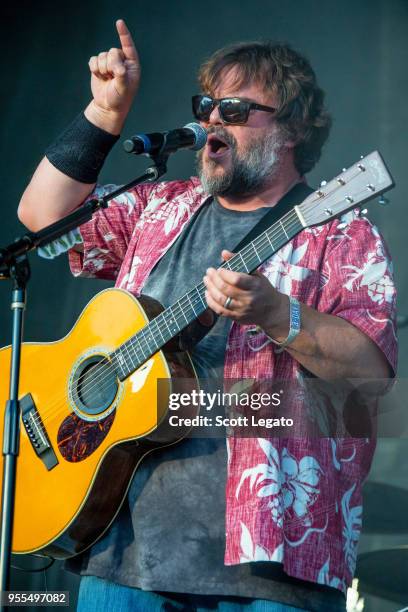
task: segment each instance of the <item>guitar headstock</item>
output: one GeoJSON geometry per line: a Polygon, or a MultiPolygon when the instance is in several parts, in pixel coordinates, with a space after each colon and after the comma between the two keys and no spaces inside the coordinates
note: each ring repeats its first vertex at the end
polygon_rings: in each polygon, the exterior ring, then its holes
{"type": "Polygon", "coordinates": [[[300,205],[296,209],[305,227],[315,225],[336,217],[376,196],[378,196],[394,186],[393,180],[381,156],[377,150],[363,158],[329,182],[322,184],[321,188],[314,192],[300,205]]]}

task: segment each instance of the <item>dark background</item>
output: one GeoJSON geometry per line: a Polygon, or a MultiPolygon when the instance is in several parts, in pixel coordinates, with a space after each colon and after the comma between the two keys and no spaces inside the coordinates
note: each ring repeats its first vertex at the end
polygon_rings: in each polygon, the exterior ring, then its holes
{"type": "MultiPolygon", "coordinates": [[[[408,83],[407,73],[408,47],[407,39],[408,7],[406,0],[345,0],[341,2],[318,0],[253,0],[239,3],[232,0],[202,2],[157,0],[153,3],[139,0],[112,3],[107,0],[59,3],[40,1],[7,3],[0,8],[1,25],[1,104],[0,147],[2,204],[1,208],[0,245],[5,245],[24,231],[15,216],[21,194],[48,144],[90,100],[88,61],[90,56],[118,44],[114,23],[116,18],[123,17],[132,31],[140,54],[143,72],[140,91],[124,130],[124,136],[140,131],[157,131],[181,126],[191,120],[190,95],[197,92],[195,77],[199,64],[218,47],[230,42],[253,39],[272,39],[289,42],[309,58],[327,95],[327,105],[334,117],[333,131],[317,167],[309,176],[310,183],[317,186],[321,179],[329,179],[373,149],[380,150],[396,181],[396,188],[388,195],[392,205],[383,208],[374,201],[369,204],[369,217],[376,222],[388,242],[394,260],[400,315],[408,313],[408,283],[405,272],[406,242],[405,194],[408,184],[405,160],[408,83]]],[[[108,285],[100,281],[75,280],[70,275],[65,256],[50,262],[31,255],[32,277],[29,288],[25,340],[50,341],[63,336],[68,331],[91,296],[108,285]]],[[[406,442],[381,439],[370,479],[406,487],[406,442]]],[[[115,147],[100,177],[101,182],[124,183],[141,172],[147,161],[126,155],[119,144],[115,147]]],[[[0,346],[10,343],[9,283],[0,283],[0,346]]],[[[170,160],[168,178],[186,177],[194,173],[194,155],[189,152],[180,152],[170,160]]],[[[68,576],[55,566],[48,576],[48,587],[76,589],[68,576]]],[[[400,331],[400,377],[408,373],[408,345],[406,328],[400,331]]],[[[386,547],[390,544],[379,536],[363,536],[362,550],[386,547]]],[[[28,576],[15,576],[20,586],[44,588],[44,577],[41,573],[34,584],[28,576]]],[[[365,610],[395,610],[396,606],[370,598],[366,603],[365,610]]],[[[407,536],[395,534],[394,545],[407,542],[407,536]]]]}

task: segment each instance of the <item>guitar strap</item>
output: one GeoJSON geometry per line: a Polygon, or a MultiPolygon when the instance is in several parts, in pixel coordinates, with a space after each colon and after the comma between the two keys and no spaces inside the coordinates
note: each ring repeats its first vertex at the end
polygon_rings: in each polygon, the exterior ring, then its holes
{"type": "MultiPolygon", "coordinates": [[[[311,187],[302,182],[297,184],[282,197],[275,206],[270,209],[236,246],[232,251],[236,253],[252,241],[281,218],[295,206],[303,202],[304,199],[314,191],[311,187]]],[[[213,315],[213,322],[209,325],[203,325],[198,319],[189,324],[177,337],[177,350],[191,350],[210,330],[219,316],[213,315]]]]}
{"type": "Polygon", "coordinates": [[[281,198],[276,205],[271,208],[237,245],[232,252],[236,253],[259,236],[260,234],[271,226],[281,218],[295,206],[296,206],[303,202],[314,190],[303,182],[298,183],[281,198]]]}

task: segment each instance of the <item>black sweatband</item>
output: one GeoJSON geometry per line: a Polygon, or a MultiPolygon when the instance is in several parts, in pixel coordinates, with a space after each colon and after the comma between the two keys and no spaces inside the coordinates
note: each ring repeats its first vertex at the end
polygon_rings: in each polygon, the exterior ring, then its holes
{"type": "Polygon", "coordinates": [[[95,183],[106,157],[120,136],[111,134],[91,123],[81,112],[74,120],[62,133],[57,139],[46,151],[46,157],[56,168],[71,178],[83,183],[95,183]]]}

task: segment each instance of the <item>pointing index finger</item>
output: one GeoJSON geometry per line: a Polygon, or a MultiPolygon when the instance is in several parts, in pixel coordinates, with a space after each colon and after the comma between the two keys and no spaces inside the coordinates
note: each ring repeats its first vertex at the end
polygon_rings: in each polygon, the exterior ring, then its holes
{"type": "Polygon", "coordinates": [[[126,25],[124,20],[120,19],[116,21],[116,26],[120,41],[122,50],[126,59],[138,61],[138,56],[136,48],[131,34],[126,25]]]}

